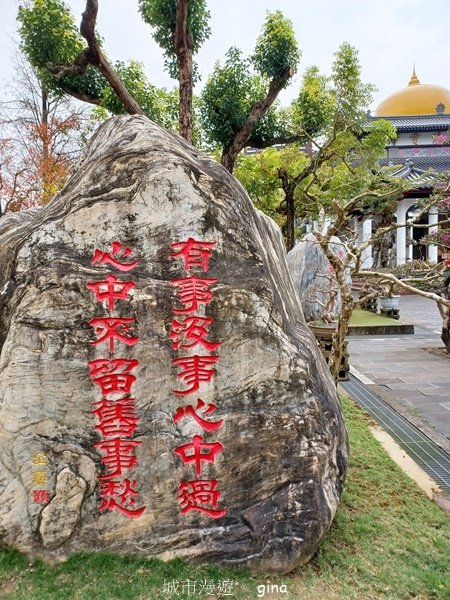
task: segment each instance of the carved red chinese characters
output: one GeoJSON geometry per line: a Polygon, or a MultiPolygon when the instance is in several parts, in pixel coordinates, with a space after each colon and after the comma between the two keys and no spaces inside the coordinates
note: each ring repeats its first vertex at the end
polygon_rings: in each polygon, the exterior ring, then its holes
{"type": "MultiPolygon", "coordinates": [[[[95,428],[102,437],[94,446],[101,453],[101,461],[105,468],[104,474],[98,477],[99,483],[100,511],[117,511],[129,518],[139,517],[145,512],[146,506],[136,507],[137,490],[138,486],[136,480],[130,478],[130,472],[137,464],[136,448],[142,443],[132,438],[135,434],[139,421],[136,411],[136,400],[131,395],[132,387],[136,380],[135,369],[140,365],[137,359],[114,355],[117,343],[123,347],[132,347],[140,341],[135,331],[136,322],[134,317],[110,315],[112,311],[116,310],[118,301],[125,301],[136,286],[135,281],[118,279],[114,274],[107,274],[103,279],[87,283],[86,287],[91,291],[98,302],[104,302],[110,314],[103,316],[96,316],[89,321],[96,339],[90,342],[93,346],[105,345],[108,355],[88,362],[89,376],[100,392],[102,398],[93,404],[92,414],[98,419],[95,428]]],[[[114,241],[110,252],[96,249],[92,257],[91,264],[109,265],[123,272],[129,272],[137,266],[139,260],[133,259],[131,248],[124,247],[121,242],[114,241]]]]}
{"type": "Polygon", "coordinates": [[[190,405],[186,407],[179,407],[174,416],[174,422],[177,423],[182,419],[187,416],[194,418],[204,431],[210,432],[215,431],[220,428],[223,422],[222,419],[215,421],[209,421],[200,416],[197,411],[201,411],[204,416],[208,415],[215,411],[217,407],[211,404],[207,405],[200,399],[198,399],[196,409],[190,405]]]}
{"type": "Polygon", "coordinates": [[[127,258],[133,253],[132,249],[126,247],[124,248],[120,242],[114,241],[112,245],[111,253],[105,252],[98,249],[95,250],[90,264],[95,264],[98,262],[102,264],[110,264],[120,271],[125,272],[130,271],[136,267],[139,261],[140,260],[136,260],[129,262],[123,260],[127,258]]]}
{"type": "Polygon", "coordinates": [[[227,513],[227,509],[218,510],[217,507],[221,493],[217,490],[218,480],[196,480],[187,482],[182,481],[178,489],[178,498],[180,502],[182,515],[192,510],[202,512],[213,518],[218,518],[222,517],[227,513]]]}
{"type": "MultiPolygon", "coordinates": [[[[218,350],[222,342],[213,339],[209,333],[214,321],[212,316],[203,314],[214,299],[213,286],[218,283],[218,279],[202,276],[208,272],[212,252],[217,242],[199,240],[189,237],[185,240],[169,244],[172,251],[171,259],[180,261],[187,276],[175,279],[170,282],[177,290],[177,305],[171,309],[175,316],[172,320],[169,336],[171,340],[172,349],[183,354],[171,360],[177,371],[176,377],[182,382],[181,389],[172,389],[173,393],[188,400],[191,395],[200,391],[202,386],[211,382],[216,373],[216,365],[219,360],[218,350]],[[195,347],[195,354],[190,353],[195,347]],[[200,272],[201,276],[192,271],[200,272]]],[[[212,518],[222,518],[228,510],[218,508],[221,493],[216,479],[201,479],[202,472],[207,463],[214,464],[218,455],[223,451],[223,445],[218,441],[205,440],[202,435],[194,435],[191,441],[174,449],[175,453],[185,465],[195,467],[195,473],[199,479],[180,483],[178,497],[182,515],[192,511],[200,512],[212,518]]],[[[197,398],[196,407],[191,404],[178,407],[173,418],[176,424],[185,419],[191,418],[206,434],[219,431],[224,419],[210,420],[205,418],[218,409],[213,403],[206,404],[201,398],[197,398]]]]}
{"type": "Polygon", "coordinates": [[[183,268],[188,271],[195,267],[201,267],[202,271],[207,273],[209,266],[209,260],[211,255],[212,249],[216,246],[216,242],[209,242],[194,240],[196,239],[190,237],[185,241],[171,244],[170,246],[174,251],[171,256],[172,259],[176,259],[181,258],[183,261],[183,268]]]}

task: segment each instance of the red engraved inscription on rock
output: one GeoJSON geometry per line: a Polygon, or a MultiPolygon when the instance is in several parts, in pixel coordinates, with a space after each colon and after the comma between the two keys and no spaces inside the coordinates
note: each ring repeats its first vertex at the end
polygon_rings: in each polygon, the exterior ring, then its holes
{"type": "Polygon", "coordinates": [[[110,253],[96,249],[92,258],[91,264],[101,263],[102,264],[110,264],[114,267],[123,272],[131,271],[138,263],[140,260],[128,261],[123,260],[131,256],[133,252],[131,248],[123,247],[122,243],[115,240],[112,244],[112,249],[110,253]]]}
{"type": "Polygon", "coordinates": [[[140,441],[131,440],[119,438],[115,438],[110,440],[101,440],[93,445],[106,454],[102,457],[102,461],[109,471],[98,479],[102,480],[109,479],[122,475],[123,469],[130,469],[137,464],[137,459],[133,452],[135,448],[141,445],[140,441]]]}
{"type": "Polygon", "coordinates": [[[200,278],[194,275],[188,277],[170,281],[170,284],[179,288],[178,293],[179,299],[183,307],[181,308],[174,308],[172,309],[175,314],[194,314],[198,309],[200,305],[206,305],[210,303],[213,297],[213,293],[209,288],[217,282],[217,279],[209,278],[200,278]]]}
{"type": "Polygon", "coordinates": [[[135,399],[130,397],[125,397],[115,401],[103,399],[93,404],[96,409],[91,412],[97,416],[98,423],[95,427],[101,434],[104,438],[115,437],[132,437],[137,427],[139,420],[135,406],[135,399]]]}
{"type": "Polygon", "coordinates": [[[105,300],[110,311],[114,310],[116,300],[125,300],[128,294],[136,285],[136,283],[132,281],[122,281],[113,275],[107,275],[105,280],[96,282],[88,282],[85,286],[93,292],[97,301],[101,302],[105,300]]]}
{"type": "Polygon", "coordinates": [[[94,329],[94,333],[99,337],[96,341],[91,342],[92,345],[96,345],[105,342],[109,342],[109,352],[113,354],[115,341],[117,340],[129,346],[132,346],[138,342],[139,338],[133,335],[130,325],[135,323],[135,318],[102,317],[97,317],[90,320],[89,323],[94,329]]]}
{"type": "Polygon", "coordinates": [[[217,506],[220,499],[221,492],[217,490],[218,480],[195,480],[191,481],[181,481],[178,490],[178,498],[180,503],[182,515],[190,511],[197,511],[202,512],[213,518],[218,518],[222,517],[227,513],[227,509],[218,510],[217,506]]]}
{"type": "Polygon", "coordinates": [[[184,269],[189,272],[191,268],[200,267],[205,272],[207,272],[209,265],[209,260],[211,255],[212,249],[216,246],[216,242],[208,242],[196,240],[190,236],[186,241],[179,242],[170,244],[170,246],[175,252],[171,254],[170,258],[175,259],[182,258],[184,269]]]}
{"type": "Polygon", "coordinates": [[[223,450],[223,445],[219,442],[215,442],[209,443],[205,442],[202,436],[195,435],[190,443],[175,448],[174,452],[179,455],[184,464],[195,463],[196,472],[197,476],[201,474],[201,466],[202,462],[208,462],[212,463],[215,462],[216,455],[223,450]]]}
{"type": "Polygon", "coordinates": [[[137,492],[136,490],[137,484],[135,480],[124,479],[123,481],[100,481],[100,497],[102,501],[99,511],[110,510],[116,510],[130,518],[135,518],[140,516],[146,511],[146,506],[137,509],[135,508],[137,492]]]}
{"type": "Polygon", "coordinates": [[[210,352],[217,350],[220,346],[222,342],[216,342],[206,339],[208,332],[208,328],[213,322],[212,317],[203,317],[195,315],[187,317],[183,320],[172,319],[170,337],[172,340],[172,348],[176,350],[180,349],[188,349],[197,345],[201,345],[210,352]]]}
{"type": "Polygon", "coordinates": [[[191,386],[184,390],[173,390],[174,393],[178,395],[186,395],[198,391],[201,383],[210,381],[215,374],[214,369],[210,367],[219,360],[219,356],[215,355],[209,356],[202,356],[194,355],[194,356],[175,359],[172,360],[172,363],[178,366],[181,370],[177,377],[185,382],[186,385],[191,386]]]}
{"type": "Polygon", "coordinates": [[[215,405],[211,404],[206,405],[199,397],[196,408],[190,405],[188,406],[183,406],[178,408],[173,418],[175,423],[177,423],[182,419],[189,416],[193,418],[202,428],[204,430],[208,432],[216,431],[223,425],[223,418],[216,421],[208,421],[202,417],[214,413],[217,408],[215,405]],[[201,411],[202,416],[201,417],[198,411],[201,411]]]}

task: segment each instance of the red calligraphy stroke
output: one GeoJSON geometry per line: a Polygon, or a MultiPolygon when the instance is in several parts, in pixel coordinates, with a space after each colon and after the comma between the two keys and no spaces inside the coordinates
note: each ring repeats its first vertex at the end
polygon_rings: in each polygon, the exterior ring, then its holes
{"type": "Polygon", "coordinates": [[[97,416],[99,422],[95,427],[101,434],[104,438],[115,437],[131,437],[137,428],[139,419],[135,409],[135,399],[130,397],[126,397],[113,401],[104,399],[94,404],[95,409],[91,412],[97,416]]]}
{"type": "Polygon", "coordinates": [[[173,341],[172,348],[176,350],[181,349],[188,349],[200,344],[207,350],[211,352],[217,350],[220,346],[222,342],[214,342],[206,339],[208,332],[208,328],[213,322],[212,317],[203,317],[194,315],[187,317],[181,321],[174,319],[171,325],[170,337],[173,341]]]}
{"type": "Polygon", "coordinates": [[[102,264],[110,264],[114,267],[123,272],[131,271],[138,263],[139,259],[131,262],[124,262],[122,261],[133,253],[132,249],[127,247],[124,248],[121,242],[115,241],[112,244],[112,248],[111,253],[105,252],[98,249],[95,250],[91,260],[91,264],[101,263],[102,264]]]}
{"type": "Polygon", "coordinates": [[[130,325],[135,322],[134,318],[99,317],[95,318],[90,320],[89,323],[94,329],[95,335],[99,336],[97,340],[89,343],[95,345],[109,341],[109,349],[110,353],[114,353],[114,344],[116,339],[129,346],[132,346],[138,342],[139,338],[132,335],[130,325]]]}
{"type": "Polygon", "coordinates": [[[206,356],[195,355],[190,357],[185,357],[174,359],[171,361],[181,369],[181,372],[177,374],[177,377],[185,382],[189,387],[184,390],[171,390],[178,395],[186,395],[198,391],[202,382],[209,382],[215,374],[215,370],[210,367],[220,359],[218,355],[206,356]]]}
{"type": "Polygon", "coordinates": [[[185,417],[189,416],[195,419],[196,422],[207,432],[217,431],[223,425],[223,419],[215,421],[207,421],[200,416],[197,411],[201,411],[203,416],[209,415],[217,409],[216,405],[210,404],[206,405],[203,400],[199,398],[197,402],[196,410],[192,405],[179,407],[176,412],[173,418],[174,422],[177,423],[185,417]]]}
{"type": "Polygon", "coordinates": [[[109,479],[122,475],[123,469],[130,469],[137,464],[137,457],[132,453],[135,448],[141,445],[141,441],[131,440],[119,438],[115,438],[110,440],[101,440],[93,445],[106,455],[101,458],[109,472],[99,478],[100,480],[109,479]]]}
{"type": "Polygon", "coordinates": [[[196,474],[200,476],[201,470],[201,462],[209,462],[214,463],[217,454],[223,450],[223,445],[219,442],[208,443],[204,442],[203,437],[198,435],[195,435],[190,443],[178,447],[174,449],[174,452],[179,455],[184,464],[195,463],[196,470],[196,474]]]}
{"type": "Polygon", "coordinates": [[[200,305],[206,305],[210,303],[213,297],[213,293],[209,288],[217,282],[217,279],[207,278],[200,278],[194,275],[188,277],[170,281],[170,284],[179,288],[178,293],[180,302],[184,306],[181,308],[173,308],[173,312],[176,314],[192,314],[196,312],[200,305]]]}
{"type": "Polygon", "coordinates": [[[107,275],[105,280],[97,282],[89,282],[85,285],[88,289],[92,290],[96,298],[99,302],[106,301],[110,311],[114,310],[116,300],[125,300],[131,289],[135,287],[136,283],[132,281],[122,281],[118,279],[113,275],[107,275]]]}
{"type": "Polygon", "coordinates": [[[38,503],[45,504],[49,503],[50,499],[50,494],[48,490],[44,489],[41,489],[37,490],[33,490],[33,502],[38,503]]]}
{"type": "Polygon", "coordinates": [[[209,265],[209,260],[211,256],[212,250],[216,245],[216,242],[209,242],[196,240],[190,236],[186,241],[179,242],[170,244],[170,246],[175,252],[171,254],[170,258],[175,259],[182,258],[184,269],[189,272],[191,268],[200,267],[205,272],[207,272],[209,265]]]}
{"type": "Polygon", "coordinates": [[[218,480],[194,480],[192,481],[181,481],[178,490],[178,497],[181,508],[181,513],[185,514],[190,511],[198,511],[206,514],[210,517],[217,519],[222,517],[227,513],[227,509],[218,510],[217,507],[221,493],[217,488],[218,480]]]}
{"type": "Polygon", "coordinates": [[[129,518],[136,518],[141,516],[145,511],[147,506],[135,508],[137,492],[136,489],[137,484],[135,480],[124,479],[123,481],[100,481],[100,497],[102,501],[99,511],[110,510],[116,510],[123,514],[129,518]]]}
{"type": "Polygon", "coordinates": [[[90,370],[89,376],[95,384],[99,386],[103,396],[114,393],[121,393],[125,395],[130,393],[131,387],[137,378],[129,373],[139,365],[139,360],[133,359],[115,358],[110,360],[106,359],[99,359],[88,362],[90,370]]]}

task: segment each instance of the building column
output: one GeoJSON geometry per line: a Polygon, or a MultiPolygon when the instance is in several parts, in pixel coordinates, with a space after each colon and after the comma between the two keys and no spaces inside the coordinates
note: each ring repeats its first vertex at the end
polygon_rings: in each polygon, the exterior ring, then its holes
{"type": "MultiPolygon", "coordinates": [[[[428,224],[434,226],[428,228],[428,235],[438,231],[438,215],[436,207],[432,207],[429,212],[428,220],[428,224]]],[[[428,261],[433,263],[437,263],[438,259],[438,247],[435,245],[428,246],[428,251],[427,255],[428,261]]]]}
{"type": "Polygon", "coordinates": [[[407,232],[408,230],[407,245],[407,259],[409,262],[413,260],[414,238],[413,239],[414,232],[414,228],[412,227],[408,227],[407,232]]]}
{"type": "MultiPolygon", "coordinates": [[[[406,260],[406,227],[401,227],[396,230],[396,264],[399,265],[405,264],[406,260]]],[[[407,205],[404,199],[398,203],[397,210],[396,223],[405,223],[406,219],[407,205]]]]}
{"type": "MultiPolygon", "coordinates": [[[[361,241],[364,243],[372,237],[372,218],[365,218],[362,224],[362,232],[361,241]]],[[[372,245],[370,245],[362,252],[361,259],[361,265],[363,269],[370,269],[372,266],[372,245]]]]}

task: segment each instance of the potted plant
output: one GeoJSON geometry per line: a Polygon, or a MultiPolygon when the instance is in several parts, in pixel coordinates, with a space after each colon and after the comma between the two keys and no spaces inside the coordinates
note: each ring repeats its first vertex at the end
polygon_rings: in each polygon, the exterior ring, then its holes
{"type": "Polygon", "coordinates": [[[397,310],[399,306],[399,303],[400,295],[394,294],[389,295],[381,296],[379,299],[381,310],[388,311],[393,310],[397,310]]]}

